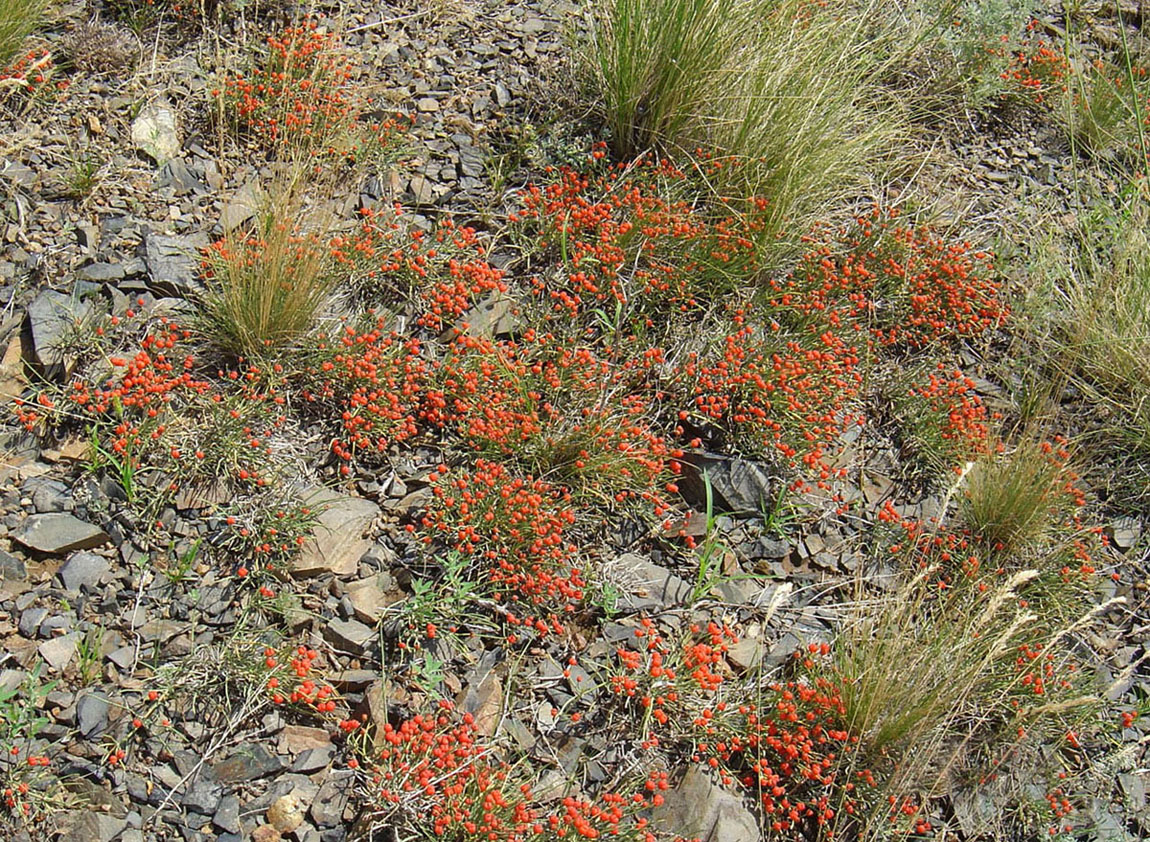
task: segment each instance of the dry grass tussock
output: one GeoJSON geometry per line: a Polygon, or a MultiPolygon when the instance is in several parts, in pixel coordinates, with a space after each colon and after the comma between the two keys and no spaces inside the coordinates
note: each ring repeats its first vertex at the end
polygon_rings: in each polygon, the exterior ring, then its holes
{"type": "Polygon", "coordinates": [[[205,331],[225,352],[256,360],[299,339],[311,328],[318,313],[334,292],[335,282],[327,236],[333,224],[329,212],[306,196],[299,179],[290,179],[270,187],[251,227],[232,230],[211,248],[206,261],[210,288],[204,300],[205,331]]]}
{"type": "Polygon", "coordinates": [[[856,193],[871,174],[884,168],[891,148],[907,127],[901,109],[880,82],[890,57],[876,47],[871,25],[884,3],[866,2],[821,6],[800,0],[616,0],[606,5],[588,59],[602,97],[615,153],[627,158],[654,146],[674,154],[689,154],[701,146],[728,159],[722,168],[705,174],[720,196],[769,196],[771,221],[762,234],[766,243],[785,230],[801,232],[830,206],[856,193]]]}
{"type": "Polygon", "coordinates": [[[46,6],[45,0],[0,0],[0,70],[7,66],[17,55],[24,41],[34,30],[40,22],[46,6]]]}
{"type": "MultiPolygon", "coordinates": [[[[939,589],[939,569],[930,565],[894,593],[876,600],[859,600],[854,617],[846,623],[836,642],[833,668],[842,683],[850,731],[861,735],[866,761],[890,770],[884,785],[890,793],[922,799],[953,794],[975,775],[986,772],[1032,737],[1056,739],[1095,710],[1099,700],[1081,690],[1076,681],[1056,677],[1071,674],[1067,655],[1057,654],[1041,696],[1034,693],[1034,679],[1017,666],[1020,652],[1065,652],[1064,641],[1093,622],[1099,610],[1085,610],[1073,621],[1053,624],[1042,608],[1023,599],[1039,583],[1039,570],[1021,569],[982,590],[983,580],[958,581],[951,590],[939,589]]],[[[876,815],[868,824],[880,830],[884,822],[876,815]]]]}

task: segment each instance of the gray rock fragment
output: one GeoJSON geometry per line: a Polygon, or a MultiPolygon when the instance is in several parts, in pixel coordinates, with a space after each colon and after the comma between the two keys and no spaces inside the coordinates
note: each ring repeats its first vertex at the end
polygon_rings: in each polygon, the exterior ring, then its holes
{"type": "Polygon", "coordinates": [[[101,579],[110,571],[110,564],[107,558],[89,552],[84,551],[73,553],[59,569],[58,575],[65,589],[72,592],[78,592],[82,590],[90,592],[97,590],[101,579]]]}
{"type": "Polygon", "coordinates": [[[1108,531],[1114,546],[1123,551],[1131,549],[1142,536],[1143,528],[1141,521],[1137,518],[1132,516],[1126,516],[1117,519],[1112,523],[1108,531]]]}
{"type": "Polygon", "coordinates": [[[348,620],[332,619],[324,629],[324,636],[332,645],[345,652],[357,655],[364,654],[376,634],[373,629],[356,620],[348,620]]]}
{"type": "Polygon", "coordinates": [[[44,642],[38,648],[38,653],[51,668],[57,671],[63,670],[70,662],[75,655],[78,648],[80,636],[76,631],[44,642]]]}
{"type": "Polygon", "coordinates": [[[349,583],[344,588],[345,599],[350,603],[351,610],[356,618],[365,623],[374,624],[381,619],[387,607],[402,599],[402,594],[391,583],[390,577],[385,574],[378,574],[371,577],[349,583]]]}
{"type": "Polygon", "coordinates": [[[176,196],[204,189],[205,185],[192,173],[182,158],[174,157],[163,166],[156,181],[156,188],[163,188],[168,187],[173,188],[176,196]]]}
{"type": "Polygon", "coordinates": [[[95,262],[82,267],[78,272],[78,277],[83,280],[95,282],[108,282],[122,279],[125,275],[123,265],[104,262],[95,262]]]}
{"type": "Polygon", "coordinates": [[[333,827],[340,822],[352,788],[354,784],[354,772],[350,770],[333,770],[321,786],[310,806],[309,814],[314,823],[320,827],[333,827]]]}
{"type": "Polygon", "coordinates": [[[87,739],[95,739],[102,735],[108,726],[109,702],[107,698],[97,693],[87,692],[78,699],[76,705],[76,711],[77,725],[81,735],[87,739]]]}
{"type": "Polygon", "coordinates": [[[272,754],[260,743],[251,742],[243,745],[226,758],[211,765],[217,779],[224,783],[234,783],[250,781],[280,772],[286,765],[282,758],[272,754]]]}
{"type": "Polygon", "coordinates": [[[685,499],[698,507],[706,506],[706,484],[704,477],[708,478],[712,490],[714,510],[741,515],[753,515],[768,511],[777,498],[782,480],[765,464],[743,459],[707,453],[688,453],[683,460],[685,470],[678,486],[685,499]]]}
{"type": "Polygon", "coordinates": [[[36,551],[51,554],[59,554],[99,547],[110,540],[108,535],[100,528],[66,513],[46,513],[29,516],[12,537],[19,543],[36,551]]]}
{"type": "Polygon", "coordinates": [[[15,581],[24,580],[27,576],[27,571],[23,560],[5,551],[0,550],[0,581],[15,581]]]}
{"type": "Polygon", "coordinates": [[[77,811],[78,815],[65,833],[59,837],[59,842],[111,842],[118,837],[122,840],[128,824],[125,819],[104,813],[90,810],[77,811]]]}
{"type": "Polygon", "coordinates": [[[70,374],[76,359],[75,352],[67,347],[70,336],[91,315],[91,305],[73,296],[50,290],[44,290],[28,305],[27,316],[33,359],[45,377],[56,378],[70,374]]]}
{"type": "Polygon", "coordinates": [[[41,607],[30,607],[22,611],[18,625],[18,629],[21,635],[30,639],[36,636],[41,623],[48,617],[48,610],[41,607]]]}
{"type": "Polygon", "coordinates": [[[643,556],[631,552],[616,559],[606,570],[606,575],[622,592],[617,604],[616,609],[627,612],[661,610],[688,602],[694,590],[691,585],[665,568],[655,564],[643,556]]]}
{"type": "Polygon", "coordinates": [[[188,809],[206,816],[214,815],[222,799],[222,786],[217,782],[201,778],[190,787],[181,799],[182,805],[188,809]]]}
{"type": "Polygon", "coordinates": [[[69,492],[68,486],[61,482],[38,477],[24,485],[26,490],[30,484],[32,488],[32,498],[33,508],[39,513],[63,512],[69,510],[72,504],[69,492]]]}
{"type": "Polygon", "coordinates": [[[290,771],[303,774],[312,774],[325,768],[330,764],[334,754],[335,746],[330,744],[326,746],[307,749],[300,754],[291,766],[290,771]]]}
{"type": "Polygon", "coordinates": [[[202,249],[209,244],[208,237],[203,233],[186,236],[173,236],[158,234],[149,234],[145,241],[145,259],[152,286],[168,294],[183,295],[203,288],[198,279],[202,249]]]}
{"type": "Polygon", "coordinates": [[[711,842],[761,842],[758,820],[743,804],[741,799],[714,783],[706,772],[697,766],[692,766],[678,786],[666,794],[664,807],[655,817],[655,826],[672,835],[687,838],[707,839],[711,842]]]}
{"type": "Polygon", "coordinates": [[[266,198],[257,178],[253,178],[242,186],[232,197],[225,206],[221,215],[220,224],[225,232],[229,232],[257,216],[266,203],[266,198]]]}
{"type": "Polygon", "coordinates": [[[221,799],[211,822],[219,829],[228,833],[237,834],[241,833],[240,816],[240,801],[236,795],[226,795],[221,799]]]}

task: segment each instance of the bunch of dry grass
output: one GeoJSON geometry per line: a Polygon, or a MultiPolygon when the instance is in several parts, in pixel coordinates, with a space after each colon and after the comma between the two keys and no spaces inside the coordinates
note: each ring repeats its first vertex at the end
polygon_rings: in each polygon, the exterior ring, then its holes
{"type": "Polygon", "coordinates": [[[232,230],[210,248],[206,261],[209,290],[204,299],[204,330],[214,343],[230,354],[256,360],[293,343],[311,328],[322,306],[331,298],[337,281],[327,237],[332,225],[330,214],[322,210],[323,203],[311,204],[299,179],[290,179],[271,188],[251,228],[232,230]]]}
{"type": "Polygon", "coordinates": [[[1079,373],[1097,390],[1134,408],[1150,399],[1150,198],[1142,192],[1132,192],[1117,213],[1096,213],[1085,217],[1078,245],[1059,287],[1066,307],[1061,332],[1065,353],[1079,373]]]}
{"type": "MultiPolygon", "coordinates": [[[[1053,594],[1050,577],[1035,569],[1024,569],[1007,576],[947,577],[932,563],[893,593],[860,599],[835,641],[833,671],[841,686],[851,732],[860,736],[860,750],[854,762],[876,771],[882,793],[922,803],[934,797],[953,794],[971,774],[987,774],[1001,758],[1029,756],[1019,748],[1061,736],[1090,716],[1101,701],[1080,687],[1069,646],[1109,605],[1089,609],[1079,600],[1080,581],[1052,586],[1063,593],[1053,594]],[[1051,677],[1035,679],[1029,658],[1033,652],[1051,677]],[[1070,601],[1079,607],[1069,619],[1060,610],[1070,601]],[[1067,602],[1048,607],[1058,596],[1067,602]]],[[[880,838],[888,827],[886,798],[878,798],[874,814],[864,821],[864,838],[880,838]]],[[[989,829],[1005,815],[986,816],[989,829]]],[[[1044,770],[1035,768],[1020,776],[1027,778],[1044,770]]]]}
{"type": "MultiPolygon", "coordinates": [[[[1112,465],[1111,475],[1095,479],[1110,486],[1110,499],[1120,505],[1141,506],[1147,498],[1146,483],[1150,452],[1150,194],[1137,182],[1119,196],[1095,200],[1091,208],[1066,221],[1066,235],[1050,238],[1037,249],[1029,271],[1030,292],[1025,309],[1028,340],[1045,355],[1046,389],[1053,395],[1075,394],[1080,398],[1076,406],[1090,416],[1084,419],[1090,446],[1112,465]]],[[[1094,188],[1085,178],[1078,188],[1086,196],[1094,188]]]]}
{"type": "Polygon", "coordinates": [[[631,157],[653,146],[674,154],[691,153],[701,147],[727,159],[723,166],[707,175],[720,195],[765,196],[770,204],[764,242],[771,242],[785,228],[800,234],[830,206],[857,191],[873,170],[880,168],[905,126],[901,110],[881,85],[887,54],[875,48],[872,26],[882,2],[871,0],[841,4],[817,4],[801,0],[613,0],[607,7],[588,54],[617,156],[631,157]]]}
{"type": "Polygon", "coordinates": [[[1027,441],[1005,456],[992,451],[985,454],[974,463],[966,478],[965,488],[959,498],[959,510],[962,521],[988,545],[1000,552],[1011,552],[1040,541],[1051,525],[1060,503],[1065,469],[1063,465],[1038,443],[1027,441]]]}
{"type": "Polygon", "coordinates": [[[46,4],[45,0],[0,0],[0,70],[8,66],[17,55],[27,36],[31,34],[41,21],[46,4]]]}
{"type": "Polygon", "coordinates": [[[70,31],[63,42],[64,52],[71,64],[78,70],[95,73],[111,73],[125,70],[134,63],[140,52],[139,40],[131,31],[116,25],[94,19],[80,24],[70,31]]]}

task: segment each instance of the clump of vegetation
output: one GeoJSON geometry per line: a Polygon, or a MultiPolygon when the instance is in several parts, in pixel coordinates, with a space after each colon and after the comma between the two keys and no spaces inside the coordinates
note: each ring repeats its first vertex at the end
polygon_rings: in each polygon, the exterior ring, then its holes
{"type": "Polygon", "coordinates": [[[350,84],[353,72],[350,53],[342,47],[338,35],[321,29],[317,21],[311,19],[267,38],[267,51],[250,71],[225,74],[214,93],[220,103],[220,115],[236,130],[247,133],[256,143],[283,156],[327,157],[336,161],[349,160],[369,161],[393,148],[401,120],[372,118],[367,115],[370,102],[350,84]]]}
{"type": "Polygon", "coordinates": [[[933,106],[942,103],[959,101],[978,111],[997,106],[1011,87],[1011,67],[1018,50],[1023,49],[1029,35],[1028,27],[1040,4],[1030,0],[935,0],[909,5],[908,14],[922,16],[919,27],[926,26],[934,36],[923,40],[920,50],[911,66],[925,77],[925,102],[933,106]]]}
{"type": "Polygon", "coordinates": [[[0,68],[0,98],[6,100],[11,95],[21,93],[32,96],[45,90],[53,74],[54,65],[51,53],[48,49],[38,48],[27,52],[5,67],[0,68]]]}
{"type": "Polygon", "coordinates": [[[1077,496],[1073,483],[1075,478],[1064,463],[1068,454],[1060,444],[1024,442],[1004,457],[994,452],[986,452],[969,470],[960,500],[960,511],[963,522],[976,534],[998,551],[1015,551],[1041,541],[1070,494],[1077,496]]]}
{"type": "Polygon", "coordinates": [[[1145,59],[1137,54],[1123,26],[1119,31],[1120,38],[1117,46],[1098,55],[1087,55],[1073,37],[1058,44],[1042,38],[1027,38],[1013,51],[1011,63],[1002,73],[1006,85],[1005,94],[1046,110],[1061,127],[1076,151],[1103,160],[1116,158],[1128,161],[1145,161],[1150,148],[1147,143],[1146,125],[1150,114],[1150,85],[1145,59]]]}
{"type": "Polygon", "coordinates": [[[93,73],[110,73],[121,72],[131,66],[139,54],[140,46],[138,39],[129,31],[115,24],[97,20],[90,20],[79,25],[69,32],[64,41],[63,50],[72,68],[93,73]]]}
{"type": "Polygon", "coordinates": [[[40,23],[46,4],[45,0],[4,0],[0,5],[0,68],[9,68],[4,78],[11,78],[11,63],[20,52],[25,40],[36,28],[40,23]]]}
{"type": "MultiPolygon", "coordinates": [[[[71,510],[152,554],[136,566],[137,601],[180,593],[192,632],[147,640],[158,663],[102,654],[117,638],[84,618],[72,684],[98,684],[109,669],[152,671],[119,687],[128,716],[110,715],[96,756],[110,769],[142,762],[178,741],[203,736],[205,756],[235,744],[262,715],[326,728],[291,740],[321,743],[354,793],[359,833],[434,834],[458,842],[617,838],[649,842],[690,834],[661,820],[659,807],[684,776],[724,789],[770,842],[927,838],[952,831],[960,797],[1011,769],[1019,791],[995,790],[984,834],[1004,839],[1072,833],[1081,804],[1072,774],[1094,761],[1105,728],[1091,650],[1104,636],[1096,566],[1124,580],[1068,459],[1096,442],[1036,439],[1038,429],[1083,429],[1105,441],[1150,442],[1148,205],[1129,193],[1117,213],[1093,215],[1025,278],[1050,305],[1037,316],[1051,417],[1006,418],[992,363],[1024,330],[996,257],[962,235],[917,223],[911,186],[886,184],[892,148],[925,102],[998,107],[996,130],[1016,118],[1055,122],[1094,165],[1129,166],[1142,96],[1132,60],[1079,67],[1071,37],[1043,40],[1021,20],[1026,1],[609,0],[589,52],[607,132],[578,163],[566,152],[510,193],[473,228],[458,206],[379,204],[403,185],[403,172],[358,191],[360,179],[393,150],[398,127],[369,106],[351,50],[402,19],[366,22],[342,36],[311,17],[262,41],[250,61],[223,55],[215,100],[223,161],[244,150],[273,182],[258,212],[202,252],[202,288],[184,303],[110,294],[118,316],[61,317],[66,360],[15,401],[15,419],[88,477],[71,510]],[[312,576],[325,536],[347,555],[302,591],[293,580],[312,576]],[[797,491],[810,492],[810,523],[786,514],[797,491]],[[1052,424],[1095,411],[1094,425],[1052,424]],[[763,524],[742,520],[759,502],[763,524]]],[[[35,818],[41,793],[43,686],[0,694],[7,810],[35,818]]],[[[106,135],[94,121],[69,187],[81,196],[94,186],[106,135]]],[[[116,48],[72,45],[73,67],[108,68],[116,48]]],[[[482,169],[457,133],[458,163],[469,179],[482,169]]],[[[436,87],[422,113],[458,118],[436,87]]],[[[11,343],[5,366],[43,349],[11,343]]]]}
{"type": "Polygon", "coordinates": [[[900,376],[893,376],[880,394],[880,399],[888,406],[898,439],[909,459],[923,467],[929,476],[942,479],[944,484],[953,480],[953,473],[986,451],[990,434],[991,415],[977,391],[975,382],[959,368],[941,360],[937,362],[923,362],[900,376]]]}
{"type": "Polygon", "coordinates": [[[218,545],[230,549],[235,558],[287,558],[310,529],[310,520],[292,499],[274,499],[272,492],[293,476],[299,449],[288,429],[282,386],[254,366],[210,374],[201,371],[192,330],[132,308],[123,317],[109,316],[87,330],[75,374],[68,383],[44,385],[34,401],[17,400],[15,415],[28,430],[59,440],[78,434],[88,443],[88,471],[114,480],[125,503],[138,517],[140,541],[155,540],[156,518],[164,507],[179,499],[189,506],[229,501],[228,526],[218,537],[218,545]],[[264,502],[251,501],[258,494],[264,502]]]}
{"type": "Polygon", "coordinates": [[[32,823],[41,821],[52,812],[67,803],[68,798],[58,778],[52,771],[53,760],[46,754],[49,746],[39,734],[50,722],[41,710],[45,697],[54,689],[56,682],[42,678],[42,664],[37,663],[16,687],[0,687],[0,815],[6,812],[21,822],[32,823]]]}
{"type": "Polygon", "coordinates": [[[314,324],[318,313],[334,292],[336,283],[330,250],[326,241],[327,221],[303,209],[302,198],[294,184],[273,190],[250,230],[235,229],[210,247],[205,259],[205,275],[209,291],[204,300],[205,329],[215,342],[228,353],[251,360],[262,359],[299,340],[314,324]]]}
{"type": "Polygon", "coordinates": [[[416,715],[397,725],[387,723],[382,730],[382,742],[367,763],[379,783],[378,808],[372,819],[379,824],[417,821],[439,835],[465,840],[495,837],[515,842],[547,838],[616,838],[633,842],[654,842],[649,808],[660,805],[668,785],[668,773],[655,771],[637,782],[634,792],[605,793],[594,799],[572,795],[548,804],[537,804],[523,767],[503,762],[478,732],[475,718],[471,713],[457,714],[451,702],[440,702],[437,708],[416,715]]]}
{"type": "MultiPolygon", "coordinates": [[[[878,517],[895,528],[889,550],[908,574],[897,591],[884,597],[863,598],[837,638],[831,660],[831,673],[841,685],[847,726],[860,737],[860,758],[882,770],[885,789],[918,804],[950,792],[973,777],[983,782],[993,779],[1001,764],[1033,755],[1022,747],[1070,741],[1072,746],[1089,728],[1102,701],[1091,693],[1074,652],[1075,636],[1094,621],[1098,611],[1090,599],[1094,571],[1092,556],[1103,551],[1096,535],[1076,525],[1064,526],[1029,544],[1005,544],[991,536],[936,527],[899,516],[888,503],[878,517]]],[[[1030,769],[1039,778],[1055,775],[1056,769],[1030,769]]],[[[991,524],[1003,538],[1004,519],[991,524]]]]}
{"type": "Polygon", "coordinates": [[[1070,102],[1063,110],[1063,119],[1070,134],[1092,155],[1104,157],[1116,152],[1127,157],[1146,156],[1146,122],[1150,117],[1150,82],[1147,78],[1147,67],[1132,63],[1122,66],[1096,58],[1072,76],[1069,91],[1070,102]]]}
{"type": "Polygon", "coordinates": [[[1033,274],[1035,285],[1028,302],[1030,339],[1045,350],[1041,357],[1048,387],[1059,393],[1068,385],[1086,400],[1075,404],[1085,423],[1091,447],[1111,461],[1113,493],[1128,506],[1144,499],[1145,457],[1150,451],[1150,381],[1145,363],[1150,350],[1150,241],[1147,237],[1148,203],[1139,184],[1116,197],[1098,200],[1075,219],[1066,237],[1053,239],[1034,259],[1033,274]]]}
{"type": "Polygon", "coordinates": [[[715,150],[732,163],[707,177],[721,196],[764,196],[769,203],[761,238],[771,244],[785,230],[799,235],[830,205],[857,190],[865,174],[878,168],[902,129],[902,116],[882,88],[883,61],[869,43],[867,22],[881,3],[818,4],[802,0],[658,0],[615,0],[607,5],[590,54],[616,156],[628,159],[653,146],[674,154],[693,153],[696,149],[715,150]]]}
{"type": "Polygon", "coordinates": [[[755,11],[753,5],[735,0],[717,2],[684,0],[619,0],[606,8],[606,15],[594,39],[593,59],[601,88],[607,120],[616,154],[632,158],[656,142],[681,147],[699,130],[698,124],[712,108],[717,86],[720,81],[733,81],[728,75],[732,66],[732,52],[738,52],[755,11]]]}
{"type": "Polygon", "coordinates": [[[1144,362],[1150,357],[1150,288],[1150,201],[1135,187],[1117,209],[1109,211],[1102,207],[1086,217],[1072,244],[1068,262],[1055,281],[1066,305],[1065,316],[1057,322],[1062,348],[1074,370],[1095,389],[1131,408],[1142,405],[1150,395],[1150,374],[1144,362]]]}
{"type": "Polygon", "coordinates": [[[20,109],[35,101],[37,95],[49,90],[55,67],[51,50],[41,45],[28,49],[25,42],[41,23],[46,6],[45,0],[1,0],[0,5],[0,105],[10,109],[14,101],[20,109]]]}

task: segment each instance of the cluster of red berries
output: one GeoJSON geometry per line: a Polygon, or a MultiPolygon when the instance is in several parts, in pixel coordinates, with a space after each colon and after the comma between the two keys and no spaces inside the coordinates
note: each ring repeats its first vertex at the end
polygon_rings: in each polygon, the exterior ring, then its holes
{"type": "Polygon", "coordinates": [[[733,316],[733,330],[716,350],[704,355],[690,355],[681,368],[681,377],[692,386],[694,412],[706,423],[719,425],[732,442],[745,450],[778,456],[812,470],[824,481],[831,475],[824,456],[851,420],[850,405],[860,392],[859,350],[830,328],[816,335],[812,331],[800,336],[782,334],[773,316],[751,323],[751,307],[742,307],[733,316]]]}
{"type": "Polygon", "coordinates": [[[427,365],[421,356],[421,343],[416,339],[407,339],[387,329],[385,320],[380,318],[362,328],[347,323],[336,335],[320,334],[316,358],[306,367],[302,395],[318,414],[338,419],[343,434],[332,440],[331,450],[343,463],[343,473],[348,476],[352,460],[368,460],[386,453],[394,442],[401,442],[416,435],[423,384],[427,377],[427,365]]]}
{"type": "Polygon", "coordinates": [[[473,470],[448,471],[446,465],[431,476],[435,499],[423,518],[424,540],[429,543],[436,537],[456,551],[481,561],[497,598],[513,603],[523,600],[529,605],[560,605],[570,611],[583,596],[583,583],[579,569],[574,566],[576,550],[567,534],[576,520],[569,494],[537,479],[512,474],[503,464],[478,459],[473,470]]]}
{"type": "Polygon", "coordinates": [[[50,51],[45,48],[31,50],[21,55],[6,67],[0,69],[0,92],[14,87],[29,93],[33,93],[42,88],[49,82],[54,66],[50,51]]]}
{"type": "Polygon", "coordinates": [[[1056,46],[1039,39],[1032,42],[1028,40],[1012,55],[1010,66],[1001,74],[1004,80],[1016,86],[1027,93],[1034,103],[1043,104],[1052,92],[1066,90],[1066,79],[1072,71],[1071,65],[1065,53],[1056,46]]]}
{"type": "Polygon", "coordinates": [[[213,95],[221,98],[233,119],[268,146],[300,148],[317,153],[336,153],[353,158],[369,149],[382,149],[391,144],[403,121],[398,117],[382,121],[364,120],[369,105],[349,92],[353,68],[336,35],[321,30],[318,21],[312,19],[267,38],[267,52],[262,62],[248,74],[238,73],[226,76],[222,87],[212,91],[213,95]]]}
{"type": "Polygon", "coordinates": [[[949,369],[940,361],[935,371],[929,372],[925,380],[911,385],[907,395],[907,403],[915,417],[913,422],[918,428],[918,434],[934,439],[934,447],[957,472],[964,463],[985,452],[990,431],[990,414],[976,390],[976,383],[959,369],[949,369]]]}
{"type": "Polygon", "coordinates": [[[410,299],[420,300],[423,308],[415,323],[432,331],[439,331],[453,323],[487,295],[507,292],[509,288],[502,271],[492,266],[486,259],[486,251],[473,228],[457,226],[451,218],[441,219],[430,232],[406,226],[404,209],[397,203],[388,211],[365,208],[360,210],[360,223],[352,233],[335,237],[330,244],[332,256],[349,276],[352,287],[379,304],[405,303],[410,299]]]}
{"type": "MultiPolygon", "coordinates": [[[[690,313],[706,306],[715,295],[733,290],[736,278],[752,275],[757,264],[756,236],[763,224],[755,215],[727,215],[711,221],[688,201],[665,198],[686,181],[688,175],[668,160],[646,157],[612,167],[600,175],[589,175],[567,168],[558,169],[556,181],[544,187],[532,185],[521,194],[522,208],[511,219],[528,227],[551,256],[559,259],[557,270],[533,279],[534,293],[550,310],[554,321],[584,323],[605,305],[622,308],[632,326],[650,328],[673,312],[690,313]]],[[[605,146],[599,143],[592,152],[593,162],[605,146]]]]}
{"type": "Polygon", "coordinates": [[[170,495],[184,489],[221,482],[256,488],[267,485],[273,451],[269,441],[286,423],[285,399],[258,367],[218,372],[210,381],[197,371],[197,359],[190,349],[191,331],[163,317],[148,326],[132,309],[123,317],[112,316],[95,329],[99,357],[81,370],[67,386],[43,388],[32,402],[17,399],[14,412],[18,420],[31,432],[45,423],[62,426],[79,418],[92,427],[99,447],[131,473],[145,466],[162,469],[169,483],[160,489],[170,495]],[[135,345],[137,349],[131,356],[118,354],[116,349],[135,345]]]}
{"type": "Polygon", "coordinates": [[[641,842],[655,842],[644,812],[661,803],[668,784],[666,773],[652,772],[641,790],[629,796],[607,792],[594,801],[570,795],[550,807],[538,806],[530,786],[515,769],[499,759],[492,746],[478,733],[472,714],[456,715],[450,702],[440,702],[437,713],[417,715],[396,726],[385,724],[382,735],[383,747],[369,765],[369,772],[378,787],[384,813],[402,812],[423,822],[437,835],[466,840],[496,840],[500,842],[523,842],[543,838],[599,839],[608,837],[641,842]]]}
{"type": "Polygon", "coordinates": [[[774,833],[793,832],[812,825],[819,829],[820,838],[834,838],[839,810],[848,817],[858,814],[861,802],[856,791],[866,779],[865,771],[853,781],[846,778],[851,754],[859,740],[846,728],[846,710],[839,688],[828,678],[818,677],[810,680],[790,681],[770,685],[773,706],[746,704],[716,712],[705,719],[697,745],[696,760],[719,770],[723,779],[758,795],[767,823],[774,833]]]}

